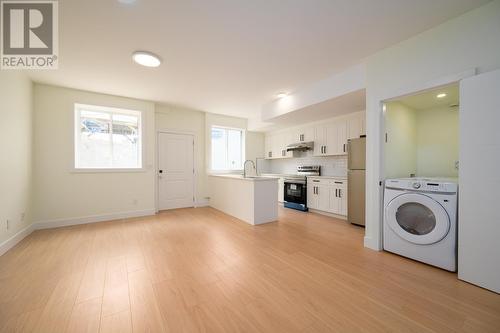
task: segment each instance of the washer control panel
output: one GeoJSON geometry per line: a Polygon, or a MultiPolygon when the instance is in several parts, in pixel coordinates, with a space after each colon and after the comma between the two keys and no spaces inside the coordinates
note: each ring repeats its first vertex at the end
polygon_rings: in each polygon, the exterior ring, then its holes
{"type": "Polygon", "coordinates": [[[387,179],[385,182],[385,186],[389,188],[418,191],[427,192],[456,193],[458,188],[457,183],[449,180],[436,179],[428,178],[404,178],[402,179],[387,179]]]}

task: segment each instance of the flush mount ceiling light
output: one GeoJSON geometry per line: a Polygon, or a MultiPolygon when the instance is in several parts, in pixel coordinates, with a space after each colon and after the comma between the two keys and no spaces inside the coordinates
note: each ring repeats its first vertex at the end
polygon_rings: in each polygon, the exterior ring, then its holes
{"type": "Polygon", "coordinates": [[[440,93],[435,97],[439,98],[443,98],[447,96],[447,94],[445,93],[440,93]]]}
{"type": "Polygon", "coordinates": [[[288,94],[287,92],[281,92],[277,94],[276,97],[280,99],[285,97],[289,95],[288,94]]]}
{"type": "Polygon", "coordinates": [[[133,53],[132,57],[135,62],[143,66],[150,67],[156,67],[160,66],[161,62],[160,58],[154,54],[150,52],[142,51],[137,51],[133,53]]]}
{"type": "Polygon", "coordinates": [[[118,2],[125,4],[131,4],[137,1],[135,0],[118,0],[118,2]]]}

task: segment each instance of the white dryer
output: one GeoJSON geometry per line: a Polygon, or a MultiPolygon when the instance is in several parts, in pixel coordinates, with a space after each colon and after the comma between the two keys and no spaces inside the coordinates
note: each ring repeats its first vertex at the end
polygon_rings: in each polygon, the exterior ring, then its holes
{"type": "Polygon", "coordinates": [[[456,271],[457,253],[457,200],[458,186],[456,181],[451,179],[423,178],[403,178],[385,180],[384,203],[383,248],[388,251],[432,265],[451,271],[456,271]]]}

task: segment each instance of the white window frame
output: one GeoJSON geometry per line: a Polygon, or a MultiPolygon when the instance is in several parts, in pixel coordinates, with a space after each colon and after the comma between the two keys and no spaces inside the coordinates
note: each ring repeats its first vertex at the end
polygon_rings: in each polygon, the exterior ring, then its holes
{"type": "MultiPolygon", "coordinates": [[[[210,173],[217,174],[235,173],[239,173],[243,172],[244,163],[246,156],[245,148],[246,146],[245,142],[246,138],[246,130],[242,128],[224,126],[214,125],[210,125],[210,132],[209,136],[210,140],[209,146],[210,148],[210,173]],[[212,166],[213,161],[212,158],[212,130],[215,128],[229,130],[233,130],[240,131],[242,136],[241,139],[241,150],[242,162],[241,160],[242,168],[240,169],[232,169],[214,170],[212,166]]],[[[226,149],[227,151],[227,146],[226,149]]]]}
{"type": "MultiPolygon", "coordinates": [[[[144,133],[145,133],[144,126],[144,112],[140,110],[135,110],[116,107],[112,107],[86,104],[78,103],[74,103],[74,110],[73,114],[74,118],[72,131],[74,140],[73,149],[73,166],[72,171],[78,173],[90,173],[123,172],[144,172],[145,155],[144,154],[145,150],[144,133]],[[80,125],[80,111],[83,110],[112,114],[118,114],[139,116],[138,123],[138,128],[139,132],[138,135],[140,142],[138,148],[139,166],[135,168],[122,168],[118,167],[100,168],[85,168],[77,166],[77,157],[80,137],[78,129],[80,125]]],[[[111,146],[113,143],[111,140],[111,146]]]]}

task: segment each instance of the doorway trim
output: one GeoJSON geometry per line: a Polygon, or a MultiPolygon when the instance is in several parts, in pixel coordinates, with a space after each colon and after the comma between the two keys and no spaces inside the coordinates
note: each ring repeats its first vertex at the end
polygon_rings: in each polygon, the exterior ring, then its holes
{"type": "MultiPolygon", "coordinates": [[[[374,116],[375,124],[368,127],[368,119],[372,117],[367,113],[367,132],[374,131],[373,136],[375,141],[373,149],[367,149],[367,167],[374,171],[367,174],[366,187],[366,215],[378,217],[372,219],[365,227],[364,246],[371,249],[381,251],[383,248],[383,240],[382,242],[384,207],[383,200],[384,190],[383,183],[385,179],[385,119],[384,104],[389,101],[417,93],[426,91],[459,82],[463,79],[477,75],[477,68],[473,68],[464,71],[446,76],[433,80],[410,85],[397,89],[383,96],[377,97],[376,100],[378,105],[377,112],[374,116]]],[[[369,107],[367,104],[367,111],[369,107]]]]}
{"type": "Polygon", "coordinates": [[[162,133],[166,134],[189,135],[193,137],[193,166],[194,170],[193,177],[193,194],[194,198],[193,207],[199,207],[198,200],[197,189],[198,171],[197,164],[198,160],[196,155],[198,147],[198,137],[197,133],[188,131],[182,131],[166,129],[158,129],[155,134],[155,143],[156,147],[155,152],[155,159],[156,159],[154,172],[155,178],[155,212],[158,213],[159,211],[159,176],[158,178],[159,170],[159,156],[160,152],[159,141],[159,135],[162,133]]]}

